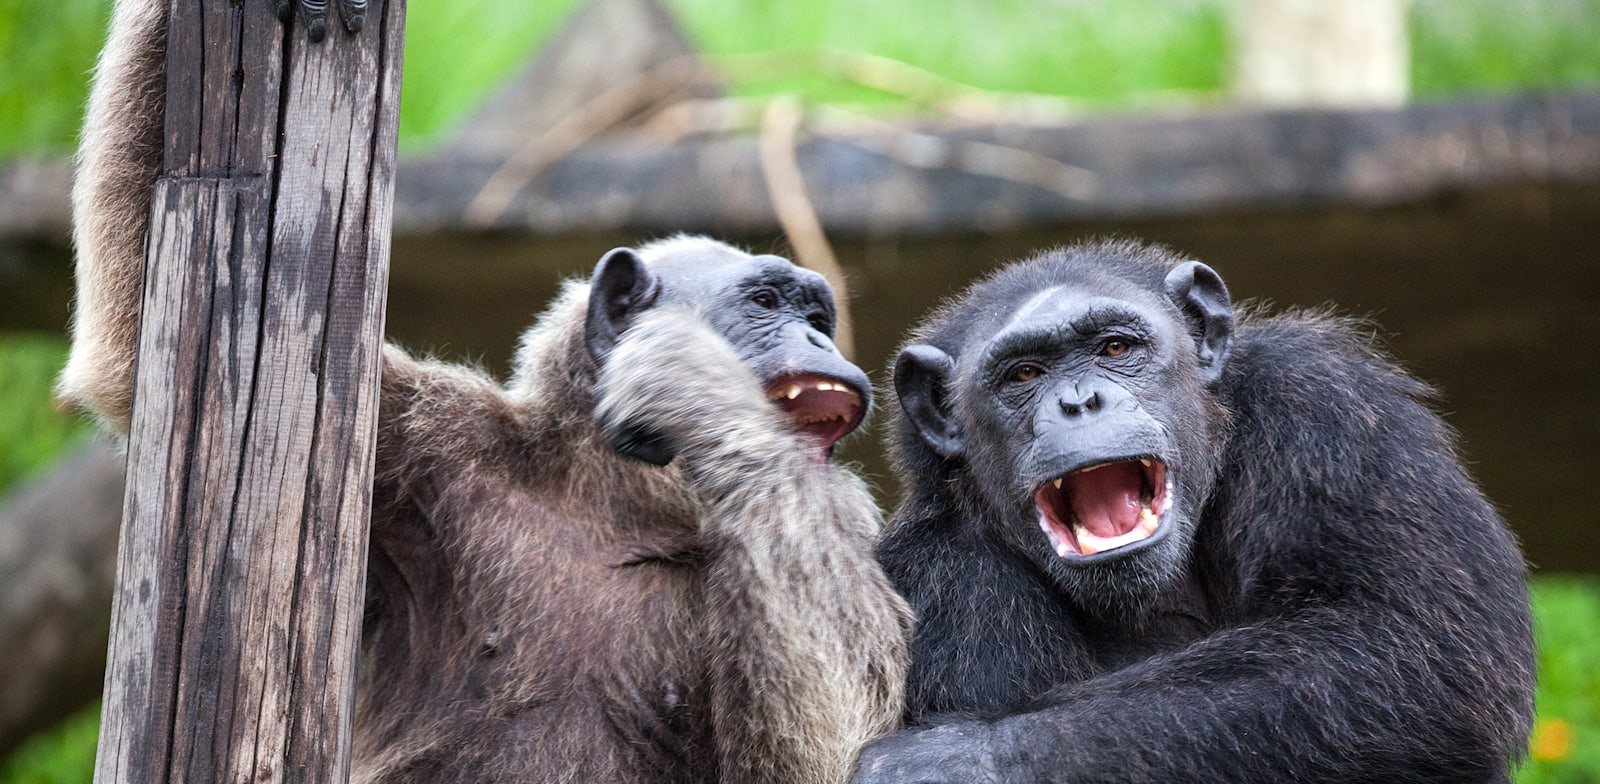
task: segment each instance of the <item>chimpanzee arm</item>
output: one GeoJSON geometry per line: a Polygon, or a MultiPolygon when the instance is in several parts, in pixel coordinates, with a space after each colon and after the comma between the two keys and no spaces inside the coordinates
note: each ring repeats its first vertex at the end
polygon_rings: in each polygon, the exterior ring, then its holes
{"type": "MultiPolygon", "coordinates": [[[[110,431],[126,435],[130,420],[151,193],[162,163],[166,76],[165,67],[168,0],[119,0],[115,5],[108,36],[96,66],[77,158],[72,197],[76,291],[69,358],[58,382],[57,394],[65,401],[96,415],[110,431]]],[[[327,0],[300,0],[302,14],[316,39],[326,23],[327,0]]],[[[356,32],[361,26],[367,0],[339,0],[338,4],[347,28],[356,32]]],[[[295,0],[276,0],[279,12],[287,19],[295,0]]]]}
{"type": "Polygon", "coordinates": [[[108,429],[125,435],[130,417],[150,194],[160,164],[165,86],[166,0],[124,0],[115,6],[107,40],[96,67],[78,154],[73,190],[73,242],[76,253],[76,285],[70,354],[56,391],[61,398],[97,415],[108,429]]]}
{"type": "Polygon", "coordinates": [[[907,610],[873,558],[872,548],[880,524],[879,511],[859,478],[827,461],[815,443],[794,432],[729,346],[690,314],[663,308],[630,329],[607,362],[601,381],[597,419],[609,430],[634,426],[666,436],[705,507],[700,530],[708,555],[703,635],[709,653],[721,780],[748,782],[843,780],[861,744],[891,729],[899,717],[906,662],[907,610]]]}
{"type": "Polygon", "coordinates": [[[1121,670],[1055,690],[1040,701],[1045,707],[990,722],[958,722],[897,735],[874,744],[864,753],[856,783],[1031,781],[1087,782],[1320,781],[1501,781],[1500,760],[1516,756],[1512,716],[1520,710],[1495,683],[1497,663],[1469,653],[1470,646],[1362,614],[1363,608],[1328,607],[1301,615],[1221,632],[1179,651],[1153,657],[1121,670]],[[1467,713],[1445,703],[1468,692],[1483,709],[1467,713]]]}

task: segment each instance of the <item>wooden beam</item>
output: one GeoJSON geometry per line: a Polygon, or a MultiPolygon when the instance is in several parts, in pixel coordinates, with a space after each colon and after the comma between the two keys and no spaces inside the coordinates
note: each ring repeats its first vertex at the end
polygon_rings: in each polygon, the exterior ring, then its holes
{"type": "MultiPolygon", "coordinates": [[[[837,128],[809,122],[795,152],[808,194],[830,238],[1000,232],[1078,222],[1212,215],[1242,211],[1278,211],[1344,204],[1379,206],[1414,203],[1453,192],[1525,184],[1600,182],[1600,91],[1534,94],[1413,105],[1399,110],[1239,110],[1101,117],[1071,125],[927,123],[898,130],[837,128]]],[[[647,134],[626,132],[597,138],[542,169],[511,197],[491,228],[549,235],[584,235],[620,231],[650,234],[684,230],[747,235],[778,231],[752,135],[713,134],[688,137],[666,147],[647,134]]],[[[473,158],[445,151],[410,159],[403,165],[395,219],[403,234],[472,228],[468,207],[504,164],[504,158],[473,158]]]]}
{"type": "MultiPolygon", "coordinates": [[[[1600,184],[1600,91],[1591,89],[1412,104],[1399,110],[1218,110],[1097,117],[1068,125],[961,125],[931,120],[901,129],[854,130],[807,122],[796,155],[819,219],[832,240],[866,236],[931,236],[1068,226],[1082,221],[1143,220],[1354,206],[1381,207],[1422,203],[1447,195],[1529,185],[1600,184]]],[[[649,235],[691,230],[726,235],[770,235],[780,230],[767,195],[754,135],[694,135],[664,146],[662,138],[635,130],[598,136],[525,178],[493,223],[494,230],[583,237],[618,231],[649,235]]],[[[444,149],[409,158],[401,163],[394,224],[401,235],[473,229],[467,210],[508,160],[444,149]]],[[[0,276],[9,249],[38,238],[55,241],[65,223],[67,167],[59,162],[0,162],[0,276]]],[[[0,323],[20,309],[6,310],[4,283],[0,281],[0,323]]],[[[29,259],[25,250],[14,250],[11,258],[29,259]]]]}
{"type": "Polygon", "coordinates": [[[372,0],[363,32],[350,36],[333,23],[326,41],[312,44],[298,23],[285,32],[266,0],[226,3],[173,0],[168,32],[165,166],[153,197],[124,515],[96,782],[344,781],[347,777],[354,680],[362,606],[384,303],[387,283],[404,0],[372,0]]]}

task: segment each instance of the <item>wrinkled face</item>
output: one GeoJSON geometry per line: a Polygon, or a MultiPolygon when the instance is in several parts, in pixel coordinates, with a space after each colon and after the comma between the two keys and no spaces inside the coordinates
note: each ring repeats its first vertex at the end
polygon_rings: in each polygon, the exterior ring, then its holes
{"type": "Polygon", "coordinates": [[[840,355],[832,341],[836,313],[831,288],[821,276],[778,256],[752,256],[709,240],[667,253],[646,266],[633,252],[621,248],[602,259],[591,284],[591,301],[586,336],[591,354],[601,359],[634,316],[643,310],[665,304],[684,306],[703,315],[709,325],[728,341],[762,385],[772,403],[789,415],[797,430],[812,437],[824,454],[863,421],[871,404],[870,382],[863,371],[840,355]]]}
{"type": "MultiPolygon", "coordinates": [[[[1050,288],[1017,305],[1007,319],[971,338],[945,370],[948,405],[941,432],[964,464],[964,475],[1002,539],[1029,558],[1082,607],[1102,614],[1134,616],[1185,567],[1194,526],[1211,481],[1213,414],[1208,386],[1220,372],[1220,357],[1206,352],[1207,339],[1193,336],[1205,327],[1166,292],[1152,292],[1115,280],[1095,285],[1063,285],[1050,288]]],[[[1219,325],[1224,356],[1231,331],[1231,311],[1219,325]]],[[[914,390],[907,414],[917,418],[914,390]]]]}
{"type": "Polygon", "coordinates": [[[968,421],[970,460],[979,467],[984,492],[1004,516],[1004,537],[1091,605],[1106,593],[1120,600],[1158,587],[1181,565],[1193,523],[1178,480],[1183,476],[1185,451],[1177,435],[1201,414],[1197,401],[1184,401],[1184,373],[1192,377],[1192,343],[1168,307],[1058,287],[1041,293],[973,353],[962,373],[961,416],[968,421]]]}
{"type": "MultiPolygon", "coordinates": [[[[745,256],[727,260],[724,267],[714,271],[717,284],[702,287],[713,303],[703,310],[710,325],[728,340],[761,382],[773,403],[790,415],[797,428],[814,438],[827,449],[862,423],[871,400],[870,383],[862,370],[842,357],[833,343],[836,314],[831,288],[822,276],[776,256],[745,256]]],[[[674,279],[672,258],[656,264],[668,281],[674,279]]]]}

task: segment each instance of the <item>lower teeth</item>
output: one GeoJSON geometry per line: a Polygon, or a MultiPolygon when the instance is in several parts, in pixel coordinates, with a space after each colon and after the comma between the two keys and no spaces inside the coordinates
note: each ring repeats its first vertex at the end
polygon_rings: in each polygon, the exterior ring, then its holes
{"type": "MultiPolygon", "coordinates": [[[[1159,526],[1159,518],[1149,507],[1145,506],[1135,527],[1127,532],[1113,537],[1100,537],[1093,534],[1075,522],[1072,526],[1079,552],[1083,555],[1091,555],[1115,549],[1146,539],[1155,533],[1159,526]]],[[[1056,542],[1052,533],[1052,541],[1058,554],[1065,558],[1065,542],[1056,542]]]]}

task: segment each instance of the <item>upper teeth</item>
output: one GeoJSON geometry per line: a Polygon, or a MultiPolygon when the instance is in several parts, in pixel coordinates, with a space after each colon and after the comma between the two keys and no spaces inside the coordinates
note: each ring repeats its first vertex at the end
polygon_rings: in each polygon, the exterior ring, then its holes
{"type": "MultiPolygon", "coordinates": [[[[815,391],[847,393],[853,396],[857,396],[853,389],[843,382],[818,381],[810,387],[815,391]]],[[[806,391],[806,387],[799,383],[791,383],[790,385],[773,393],[771,398],[793,400],[806,391]]]]}

